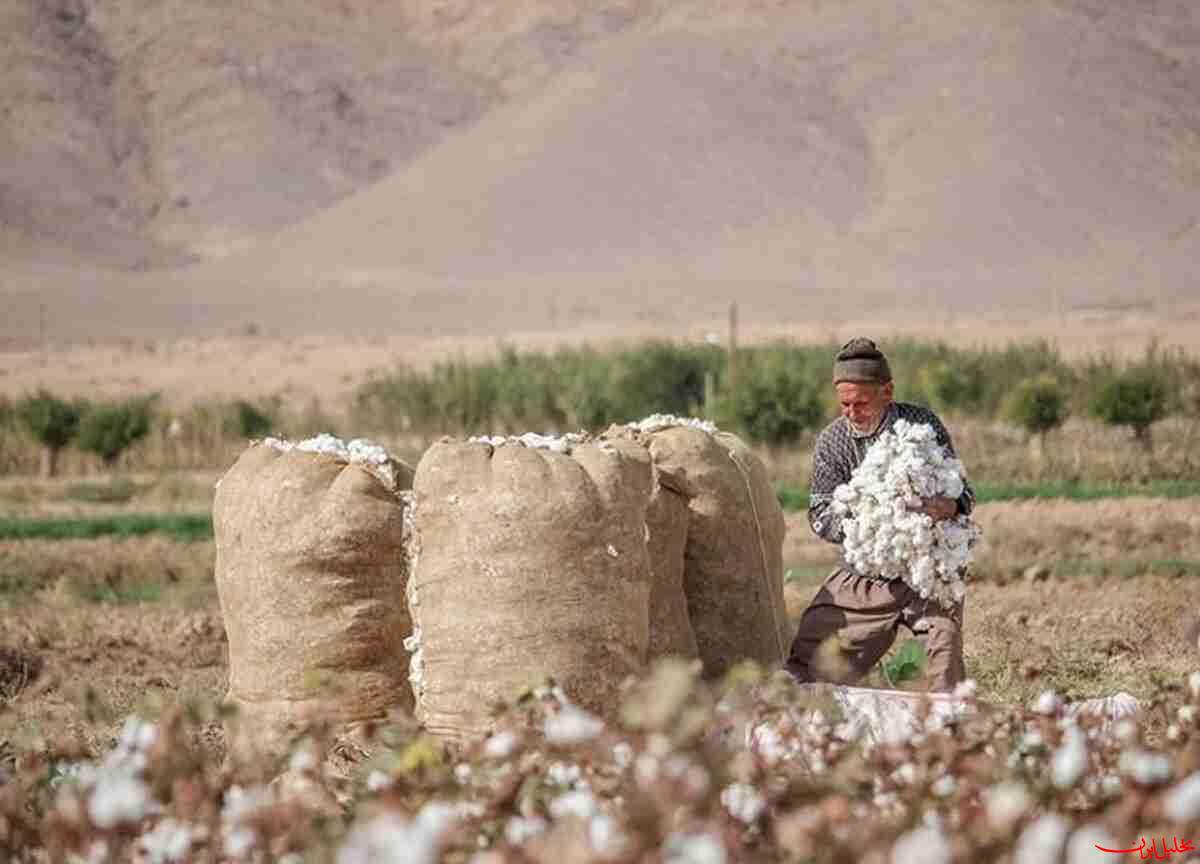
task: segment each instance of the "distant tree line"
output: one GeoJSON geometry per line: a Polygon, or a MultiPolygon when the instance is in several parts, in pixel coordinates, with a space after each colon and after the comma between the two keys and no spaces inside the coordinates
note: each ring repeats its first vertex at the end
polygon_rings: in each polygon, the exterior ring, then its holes
{"type": "MultiPolygon", "coordinates": [[[[836,345],[777,344],[738,349],[735,366],[724,347],[658,342],[621,350],[563,349],[553,353],[524,353],[508,349],[492,360],[442,360],[426,371],[403,368],[373,376],[354,391],[350,423],[364,434],[393,434],[399,431],[464,434],[549,430],[597,429],[656,413],[703,416],[772,448],[795,444],[836,415],[829,370],[836,345]]],[[[1042,437],[1075,414],[1130,428],[1138,441],[1149,448],[1151,425],[1172,413],[1200,415],[1200,361],[1180,353],[1148,348],[1142,357],[1125,363],[1107,355],[1069,364],[1048,342],[1037,342],[997,348],[957,348],[938,343],[906,340],[885,345],[896,378],[897,398],[929,405],[949,415],[1006,420],[1042,437]]]]}
{"type": "MultiPolygon", "coordinates": [[[[353,392],[347,417],[334,418],[315,401],[300,413],[284,411],[281,398],[198,402],[183,411],[165,409],[156,394],[100,403],[62,397],[43,390],[13,399],[0,398],[0,473],[28,467],[15,455],[21,443],[37,445],[41,473],[55,475],[61,454],[69,447],[90,455],[109,470],[147,438],[177,449],[173,464],[201,467],[223,464],[249,439],[277,435],[301,437],[347,428],[353,435],[386,439],[533,431],[598,430],[656,413],[706,417],[762,446],[785,447],[798,444],[837,414],[829,377],[835,345],[770,344],[739,349],[735,358],[722,346],[653,342],[624,349],[570,348],[546,354],[505,349],[489,360],[442,360],[426,370],[403,368],[373,374],[353,392]]],[[[1200,417],[1200,359],[1151,347],[1131,362],[1104,355],[1071,364],[1045,341],[995,348],[955,348],[944,344],[911,340],[885,344],[896,379],[897,398],[929,405],[950,416],[1003,420],[1021,427],[1034,439],[1043,439],[1073,414],[1131,429],[1133,440],[1150,449],[1152,425],[1170,414],[1200,417]]]]}

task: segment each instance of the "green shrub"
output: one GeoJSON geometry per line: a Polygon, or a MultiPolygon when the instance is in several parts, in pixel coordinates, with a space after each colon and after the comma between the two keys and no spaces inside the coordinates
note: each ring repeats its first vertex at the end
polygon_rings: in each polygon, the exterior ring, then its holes
{"type": "Polygon", "coordinates": [[[985,375],[977,358],[971,357],[963,355],[950,361],[940,360],[923,367],[918,376],[921,390],[926,396],[924,401],[940,411],[965,413],[978,410],[983,403],[985,375]]]}
{"type": "Polygon", "coordinates": [[[79,432],[81,409],[78,404],[72,404],[58,398],[43,389],[34,394],[24,397],[15,406],[14,413],[19,422],[42,447],[41,474],[48,477],[56,475],[58,455],[62,451],[79,432]]]}
{"type": "Polygon", "coordinates": [[[1167,415],[1170,394],[1163,369],[1152,356],[1144,361],[1121,370],[1110,367],[1101,371],[1093,382],[1088,401],[1089,412],[1098,419],[1110,425],[1131,427],[1138,441],[1147,449],[1152,448],[1151,425],[1167,415]]]}
{"type": "Polygon", "coordinates": [[[432,371],[431,388],[433,416],[424,420],[427,429],[431,419],[438,429],[465,435],[495,432],[495,424],[499,377],[497,367],[493,364],[473,365],[464,360],[436,363],[432,371]]]}
{"type": "Polygon", "coordinates": [[[251,439],[260,439],[270,434],[274,427],[275,421],[271,414],[267,411],[252,403],[244,400],[239,400],[234,403],[238,433],[242,438],[251,439]]]}
{"type": "Polygon", "coordinates": [[[574,351],[562,351],[555,356],[555,364],[558,371],[558,390],[556,403],[564,419],[564,425],[568,430],[600,429],[619,415],[621,408],[616,404],[612,384],[613,356],[589,349],[574,351]]]}
{"type": "Polygon", "coordinates": [[[752,440],[776,447],[797,443],[806,431],[818,427],[826,415],[821,395],[827,387],[826,376],[812,366],[811,360],[798,352],[785,347],[774,347],[747,352],[744,363],[740,364],[736,390],[721,396],[718,414],[722,424],[734,428],[752,440]]]}
{"type": "Polygon", "coordinates": [[[1069,414],[1067,394],[1060,382],[1049,373],[1021,381],[1004,401],[1002,411],[1004,418],[1021,427],[1028,433],[1042,437],[1062,424],[1069,414]]]}
{"type": "Polygon", "coordinates": [[[155,397],[130,399],[123,402],[105,403],[93,407],[84,414],[80,425],[78,442],[80,447],[99,456],[107,466],[112,467],[127,449],[147,435],[151,426],[155,397]]]}
{"type": "Polygon", "coordinates": [[[714,346],[685,346],[656,341],[635,349],[627,349],[617,355],[611,382],[611,398],[615,416],[604,417],[602,423],[637,420],[654,413],[685,415],[698,414],[704,402],[706,374],[719,374],[724,364],[724,352],[714,346]]]}
{"type": "Polygon", "coordinates": [[[496,392],[495,422],[499,429],[511,431],[527,431],[531,429],[562,429],[567,419],[558,397],[560,386],[560,372],[552,356],[532,353],[523,355],[507,347],[502,352],[495,370],[496,392]]]}
{"type": "Polygon", "coordinates": [[[429,378],[404,367],[389,374],[372,375],[353,392],[349,417],[355,427],[371,434],[407,432],[420,428],[433,416],[433,395],[429,378]]]}

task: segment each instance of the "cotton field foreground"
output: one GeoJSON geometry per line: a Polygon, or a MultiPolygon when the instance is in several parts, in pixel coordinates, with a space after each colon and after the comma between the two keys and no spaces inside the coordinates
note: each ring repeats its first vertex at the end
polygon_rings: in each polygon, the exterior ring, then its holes
{"type": "Polygon", "coordinates": [[[172,706],[152,722],[129,717],[112,747],[92,756],[68,736],[20,757],[0,796],[0,849],[16,861],[205,861],[470,862],[659,861],[704,864],[741,861],[890,862],[1014,861],[1025,864],[1119,860],[1161,842],[1173,853],[1191,851],[1200,821],[1200,673],[1185,681],[1162,741],[1152,745],[1144,723],[1070,715],[1054,690],[1044,690],[1031,706],[987,707],[969,683],[955,691],[953,712],[929,716],[922,730],[901,743],[871,746],[858,740],[821,696],[745,667],[712,689],[686,664],[667,660],[624,693],[620,724],[610,725],[567,701],[554,685],[534,690],[499,715],[497,732],[462,749],[445,750],[404,717],[334,741],[318,733],[297,742],[284,760],[225,764],[196,743],[196,718],[190,710],[172,706]]]}

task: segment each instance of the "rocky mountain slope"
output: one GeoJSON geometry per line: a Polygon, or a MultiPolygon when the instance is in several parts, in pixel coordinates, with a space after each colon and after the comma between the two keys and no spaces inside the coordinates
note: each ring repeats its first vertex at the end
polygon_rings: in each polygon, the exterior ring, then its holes
{"type": "Polygon", "coordinates": [[[1200,235],[1194,203],[1200,190],[1200,8],[1185,0],[1116,4],[1092,0],[740,0],[649,0],[549,2],[318,0],[197,3],[180,0],[3,0],[0,12],[0,272],[5,273],[3,339],[27,334],[34,304],[61,307],[59,335],[219,331],[251,321],[282,330],[329,329],[429,332],[569,328],[605,321],[680,322],[719,314],[730,298],[770,321],[846,317],[865,307],[895,315],[1024,314],[1125,307],[1169,312],[1196,299],[1200,235]],[[88,287],[104,292],[93,313],[71,315],[88,287]]]}

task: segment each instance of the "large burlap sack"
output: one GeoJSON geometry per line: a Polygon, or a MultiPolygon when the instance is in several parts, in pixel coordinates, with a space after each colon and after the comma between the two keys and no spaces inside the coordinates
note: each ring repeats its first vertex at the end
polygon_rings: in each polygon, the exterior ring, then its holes
{"type": "MultiPolygon", "coordinates": [[[[689,520],[689,502],[696,492],[682,469],[672,470],[652,464],[652,491],[646,518],[647,543],[651,574],[649,605],[649,624],[648,663],[663,657],[672,656],[693,659],[699,656],[696,639],[690,620],[684,588],[685,558],[689,520]]],[[[622,439],[641,443],[636,430],[621,426],[613,426],[603,435],[606,440],[622,439]]]]}
{"type": "Polygon", "coordinates": [[[414,568],[409,584],[409,604],[414,624],[412,674],[418,717],[433,734],[461,741],[489,731],[489,708],[553,677],[572,701],[609,718],[619,704],[618,687],[626,676],[643,671],[647,651],[649,576],[645,521],[651,488],[651,465],[645,450],[628,442],[558,443],[530,438],[536,444],[445,441],[432,446],[419,461],[414,482],[414,568]]]}
{"type": "Polygon", "coordinates": [[[782,571],[782,545],[786,528],[783,514],[764,464],[737,436],[715,430],[710,424],[666,418],[651,418],[629,426],[646,446],[661,473],[685,476],[694,493],[689,503],[689,523],[685,554],[684,587],[690,621],[707,676],[718,676],[740,660],[749,659],[768,665],[782,663],[788,647],[788,627],[784,605],[782,571]]]}
{"type": "Polygon", "coordinates": [[[276,442],[251,445],[218,483],[213,509],[216,550],[216,582],[229,645],[230,680],[227,700],[239,709],[233,719],[237,737],[263,747],[312,722],[350,723],[384,716],[392,708],[412,709],[407,657],[402,642],[412,631],[404,597],[407,569],[404,547],[404,490],[411,486],[412,470],[396,461],[357,464],[320,452],[310,452],[276,442]]]}

